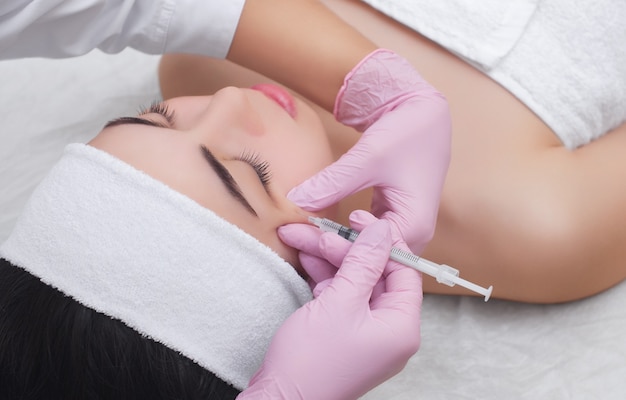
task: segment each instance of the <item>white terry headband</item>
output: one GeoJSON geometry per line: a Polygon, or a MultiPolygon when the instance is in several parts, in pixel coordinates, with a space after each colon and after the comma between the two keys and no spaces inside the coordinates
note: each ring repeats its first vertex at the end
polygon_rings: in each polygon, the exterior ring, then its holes
{"type": "Polygon", "coordinates": [[[273,334],[287,317],[311,298],[310,290],[294,269],[267,246],[199,204],[107,153],[86,145],[73,144],[66,147],[63,157],[34,192],[10,237],[0,248],[0,256],[31,273],[86,306],[122,321],[139,332],[183,354],[242,391],[260,365],[273,334]]]}

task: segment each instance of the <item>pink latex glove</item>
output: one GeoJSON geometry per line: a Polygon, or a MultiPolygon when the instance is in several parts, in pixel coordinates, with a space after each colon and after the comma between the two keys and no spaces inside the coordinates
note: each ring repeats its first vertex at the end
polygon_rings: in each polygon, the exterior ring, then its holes
{"type": "Polygon", "coordinates": [[[420,319],[422,298],[421,275],[415,271],[388,260],[392,242],[390,224],[385,221],[376,221],[362,231],[359,237],[347,252],[334,278],[316,298],[292,314],[278,330],[271,343],[262,365],[252,379],[248,388],[238,396],[238,400],[262,399],[345,400],[357,398],[402,370],[411,356],[418,350],[420,342],[420,319]],[[383,270],[387,271],[385,292],[372,298],[372,289],[381,277],[383,270]]]}
{"type": "MultiPolygon", "coordinates": [[[[329,285],[336,273],[343,259],[353,244],[336,234],[326,233],[317,227],[309,224],[288,224],[279,228],[278,232],[282,241],[289,246],[299,250],[299,258],[302,266],[308,276],[308,282],[315,297],[329,285]]],[[[357,210],[350,213],[350,227],[360,232],[378,219],[367,211],[357,210]]],[[[383,276],[374,287],[372,297],[376,298],[386,290],[384,277],[388,274],[383,272],[383,276]]],[[[392,233],[393,246],[399,247],[410,251],[400,238],[394,238],[392,233]]]]}
{"type": "Polygon", "coordinates": [[[426,82],[406,59],[389,50],[379,49],[364,58],[346,77],[336,100],[334,113],[337,120],[364,133],[357,143],[335,163],[290,191],[287,198],[306,210],[315,211],[325,208],[354,193],[368,187],[374,187],[372,211],[375,216],[390,220],[415,253],[420,253],[433,235],[436,221],[440,196],[450,159],[451,121],[447,102],[443,95],[426,82]]]}

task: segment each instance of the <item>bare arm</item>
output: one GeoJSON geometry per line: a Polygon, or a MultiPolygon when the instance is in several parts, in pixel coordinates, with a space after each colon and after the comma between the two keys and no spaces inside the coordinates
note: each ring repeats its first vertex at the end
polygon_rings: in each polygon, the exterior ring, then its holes
{"type": "Polygon", "coordinates": [[[332,110],[336,95],[346,74],[366,55],[378,47],[345,23],[318,1],[312,0],[247,0],[227,59],[247,68],[254,70],[291,88],[328,110],[332,110]]]}

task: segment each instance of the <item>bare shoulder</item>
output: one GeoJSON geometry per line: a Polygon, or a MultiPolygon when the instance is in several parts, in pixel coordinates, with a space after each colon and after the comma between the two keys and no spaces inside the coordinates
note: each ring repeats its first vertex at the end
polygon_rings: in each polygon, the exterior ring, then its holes
{"type": "MultiPolygon", "coordinates": [[[[423,255],[433,260],[455,266],[466,278],[487,286],[493,284],[495,297],[534,302],[561,302],[588,296],[603,290],[626,278],[626,212],[626,188],[609,182],[623,182],[626,177],[626,160],[619,154],[626,141],[626,125],[575,151],[566,150],[552,130],[526,106],[508,91],[473,67],[434,43],[357,0],[325,0],[326,5],[380,46],[392,49],[407,58],[427,80],[442,92],[449,101],[453,123],[452,159],[441,202],[436,234],[423,255]]],[[[455,288],[447,288],[425,278],[425,291],[454,294],[467,293],[455,288]]],[[[369,198],[365,196],[350,203],[348,208],[369,206],[369,198]]]]}

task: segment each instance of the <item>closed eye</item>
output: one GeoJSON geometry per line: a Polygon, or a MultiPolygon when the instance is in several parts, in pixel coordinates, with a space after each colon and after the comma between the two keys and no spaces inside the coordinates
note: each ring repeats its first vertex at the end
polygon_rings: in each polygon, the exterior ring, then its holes
{"type": "Polygon", "coordinates": [[[150,106],[140,110],[137,117],[122,117],[114,119],[106,123],[103,129],[115,126],[130,124],[144,125],[162,128],[173,128],[175,121],[175,115],[174,111],[169,109],[165,103],[161,102],[153,102],[150,106]],[[153,113],[158,114],[162,116],[165,122],[157,121],[140,117],[153,113]]]}
{"type": "Polygon", "coordinates": [[[159,114],[164,117],[170,127],[174,126],[175,122],[175,115],[174,110],[170,109],[166,103],[161,101],[155,101],[148,107],[141,109],[138,114],[141,116],[148,114],[154,113],[159,114]]]}
{"type": "Polygon", "coordinates": [[[272,174],[271,175],[270,167],[268,162],[261,159],[260,155],[257,153],[245,150],[240,156],[236,158],[236,160],[244,162],[250,165],[255,171],[258,177],[266,192],[269,194],[269,187],[272,174]]]}

